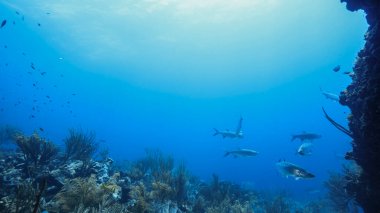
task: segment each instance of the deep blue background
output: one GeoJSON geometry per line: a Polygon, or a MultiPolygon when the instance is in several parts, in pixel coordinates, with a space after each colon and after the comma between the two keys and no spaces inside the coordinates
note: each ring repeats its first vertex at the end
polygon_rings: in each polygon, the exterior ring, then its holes
{"type": "MultiPolygon", "coordinates": [[[[238,13],[231,17],[234,28],[224,28],[219,19],[214,23],[208,23],[210,16],[200,24],[183,21],[179,24],[172,21],[171,7],[154,11],[152,15],[140,19],[136,18],[137,9],[125,23],[126,39],[107,39],[107,44],[102,44],[97,36],[106,31],[104,37],[114,34],[123,38],[124,32],[118,32],[122,20],[99,16],[104,22],[99,31],[88,30],[84,35],[81,27],[97,26],[96,18],[97,10],[83,9],[62,16],[65,4],[47,5],[32,1],[26,5],[20,1],[3,1],[0,5],[0,20],[7,19],[8,23],[0,31],[0,124],[17,126],[29,134],[43,127],[43,136],[60,144],[68,132],[68,128],[81,128],[95,131],[102,147],[107,147],[115,160],[133,160],[143,157],[145,148],[158,148],[179,161],[184,160],[192,173],[207,181],[213,172],[220,175],[221,179],[237,182],[258,189],[287,190],[300,197],[321,195],[307,193],[314,190],[322,190],[322,184],[328,176],[328,171],[339,170],[343,161],[342,156],[350,147],[350,139],[330,125],[323,116],[321,106],[325,107],[329,114],[340,123],[345,124],[349,110],[335,102],[325,99],[319,88],[338,94],[350,83],[350,78],[342,72],[351,70],[356,55],[364,43],[363,36],[367,26],[362,13],[349,13],[339,1],[321,1],[305,7],[300,1],[292,1],[284,14],[279,14],[277,10],[259,14],[256,21],[241,22],[238,13]],[[298,181],[281,177],[276,170],[275,163],[280,159],[285,159],[303,167],[316,175],[315,179],[298,181]],[[313,156],[301,157],[295,154],[299,141],[290,142],[291,135],[306,131],[322,134],[322,138],[314,141],[313,156]],[[219,136],[213,137],[213,128],[224,129],[235,129],[240,115],[244,118],[243,125],[244,139],[223,139],[219,136]],[[259,152],[258,156],[250,158],[223,158],[223,152],[237,148],[251,148],[259,152]],[[147,40],[163,32],[168,34],[165,39],[147,40]],[[331,70],[339,63],[343,69],[336,73],[331,70]],[[170,39],[177,39],[181,42],[171,43],[170,39]],[[35,65],[36,70],[31,69],[31,62],[35,65]],[[66,17],[78,18],[73,20],[66,17]]],[[[195,20],[204,14],[186,14],[195,20]]],[[[148,8],[149,2],[140,6],[148,8]]],[[[68,5],[77,3],[69,0],[68,5]]]]}

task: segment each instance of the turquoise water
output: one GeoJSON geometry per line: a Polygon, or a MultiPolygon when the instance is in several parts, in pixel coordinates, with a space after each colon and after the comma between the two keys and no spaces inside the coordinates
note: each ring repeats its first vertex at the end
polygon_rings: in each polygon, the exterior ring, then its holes
{"type": "Polygon", "coordinates": [[[0,21],[7,20],[6,25],[0,29],[0,125],[14,125],[29,134],[37,130],[43,136],[61,145],[70,128],[81,128],[95,131],[102,147],[109,148],[111,157],[117,160],[133,160],[143,157],[145,148],[158,148],[179,161],[183,160],[193,174],[207,181],[214,172],[224,179],[262,190],[287,190],[299,199],[320,196],[329,171],[337,171],[345,161],[341,156],[350,149],[350,138],[333,128],[323,116],[321,106],[338,122],[346,125],[349,109],[325,98],[321,93],[320,88],[338,95],[352,80],[342,72],[351,71],[357,53],[364,44],[364,36],[367,26],[363,12],[350,13],[339,1],[311,1],[291,0],[251,1],[247,0],[227,1],[171,0],[145,1],[27,1],[0,1],[0,21]],[[312,172],[316,177],[309,180],[286,179],[277,172],[275,164],[279,159],[286,159],[312,172]],[[314,141],[312,156],[302,157],[295,153],[301,142],[290,140],[292,135],[304,131],[321,134],[322,138],[314,141]],[[241,115],[243,119],[244,139],[232,139],[215,136],[213,128],[234,130],[241,115]],[[260,152],[257,156],[246,158],[223,157],[224,152],[239,148],[249,148],[260,152]],[[341,70],[335,73],[332,69],[337,65],[341,65],[341,70]]]}

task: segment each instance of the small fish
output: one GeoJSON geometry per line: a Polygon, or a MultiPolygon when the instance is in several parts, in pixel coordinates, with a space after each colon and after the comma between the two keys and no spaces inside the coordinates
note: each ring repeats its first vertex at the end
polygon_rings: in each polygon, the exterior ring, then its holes
{"type": "Polygon", "coordinates": [[[48,15],[52,14],[50,12],[46,12],[47,16],[48,15]]]}
{"type": "Polygon", "coordinates": [[[236,158],[236,157],[241,156],[246,157],[251,156],[255,156],[259,153],[257,151],[249,149],[240,149],[232,151],[227,151],[224,156],[225,157],[229,155],[231,155],[236,158]]]}
{"type": "Polygon", "coordinates": [[[21,14],[17,11],[14,12],[18,15],[19,15],[21,14]]]}
{"type": "Polygon", "coordinates": [[[2,28],[6,25],[7,21],[8,20],[4,19],[1,24],[0,28],[2,28]]]}
{"type": "Polygon", "coordinates": [[[31,115],[30,118],[35,118],[35,116],[33,115],[31,115]]]}
{"type": "Polygon", "coordinates": [[[333,70],[334,72],[338,72],[340,69],[341,68],[340,65],[338,65],[334,67],[333,70]]]}
{"type": "Polygon", "coordinates": [[[35,69],[35,67],[33,63],[31,63],[31,67],[34,71],[35,69]]]}
{"type": "Polygon", "coordinates": [[[26,20],[25,19],[23,15],[22,17],[22,21],[26,20]]]}
{"type": "Polygon", "coordinates": [[[293,141],[297,139],[302,140],[300,141],[308,140],[312,141],[312,140],[321,138],[321,135],[312,133],[302,132],[304,133],[292,135],[291,141],[293,141]]]}
{"type": "Polygon", "coordinates": [[[50,99],[50,96],[46,95],[46,98],[50,99]]]}
{"type": "Polygon", "coordinates": [[[43,132],[45,130],[41,127],[38,129],[43,132]]]}
{"type": "Polygon", "coordinates": [[[284,160],[280,161],[276,163],[277,168],[280,174],[287,178],[289,177],[293,177],[295,180],[306,179],[310,179],[315,177],[315,176],[304,169],[296,165],[291,163],[284,160]]]}
{"type": "Polygon", "coordinates": [[[17,24],[15,23],[17,22],[13,21],[13,25],[17,24]]]}
{"type": "Polygon", "coordinates": [[[36,87],[36,83],[33,83],[33,87],[36,87]]]}
{"type": "Polygon", "coordinates": [[[46,73],[47,72],[41,72],[41,74],[43,77],[46,73]]]}
{"type": "Polygon", "coordinates": [[[7,45],[4,45],[4,48],[7,48],[7,45]]]}
{"type": "Polygon", "coordinates": [[[76,96],[76,93],[72,93],[72,96],[76,96]]]}
{"type": "Polygon", "coordinates": [[[42,25],[39,23],[36,24],[40,27],[42,25]]]}

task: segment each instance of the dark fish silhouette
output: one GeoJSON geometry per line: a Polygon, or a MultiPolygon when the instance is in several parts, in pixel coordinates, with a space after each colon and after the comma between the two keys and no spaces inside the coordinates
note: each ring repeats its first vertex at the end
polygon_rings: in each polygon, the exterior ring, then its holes
{"type": "Polygon", "coordinates": [[[295,141],[293,140],[298,139],[302,141],[306,140],[313,141],[311,140],[322,138],[320,137],[322,136],[317,134],[304,132],[300,134],[296,134],[292,135],[291,141],[295,141]]]}
{"type": "Polygon", "coordinates": [[[38,129],[43,132],[45,130],[41,127],[38,129]]]}
{"type": "Polygon", "coordinates": [[[34,71],[35,69],[35,67],[33,63],[31,63],[31,67],[34,71]]]}
{"type": "Polygon", "coordinates": [[[333,68],[334,73],[335,72],[338,72],[340,69],[340,65],[337,65],[337,66],[333,68]]]}
{"type": "Polygon", "coordinates": [[[8,20],[4,19],[1,24],[0,28],[2,28],[6,25],[7,21],[8,20]]]}
{"type": "Polygon", "coordinates": [[[45,75],[47,73],[45,72],[41,72],[41,75],[45,75]]]}

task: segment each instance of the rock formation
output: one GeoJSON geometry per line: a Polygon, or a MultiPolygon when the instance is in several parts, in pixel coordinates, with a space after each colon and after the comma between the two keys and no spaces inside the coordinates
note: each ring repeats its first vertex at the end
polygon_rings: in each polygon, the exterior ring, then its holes
{"type": "Polygon", "coordinates": [[[376,0],[340,0],[347,3],[347,9],[351,11],[364,10],[369,27],[365,37],[366,42],[364,48],[358,53],[357,60],[353,68],[354,74],[352,77],[352,83],[341,94],[340,99],[340,103],[349,107],[352,113],[349,117],[349,127],[353,135],[353,151],[350,155],[362,169],[359,179],[350,183],[347,188],[356,197],[356,201],[361,205],[366,212],[380,212],[380,204],[379,200],[380,194],[380,25],[380,1],[376,0]]]}

